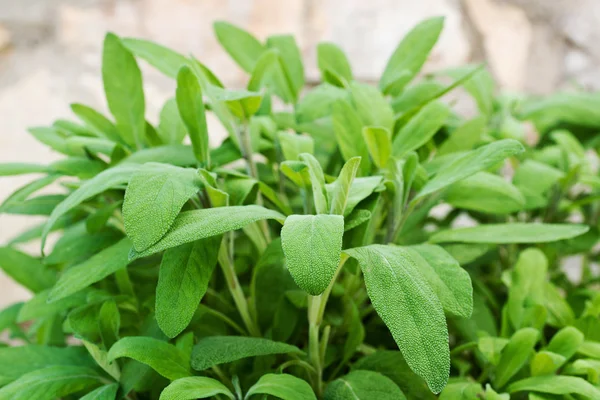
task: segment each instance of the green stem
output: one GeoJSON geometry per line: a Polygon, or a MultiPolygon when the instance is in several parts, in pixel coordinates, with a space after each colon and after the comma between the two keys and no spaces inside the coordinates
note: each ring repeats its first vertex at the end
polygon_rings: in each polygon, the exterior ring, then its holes
{"type": "Polygon", "coordinates": [[[253,336],[257,337],[261,336],[258,326],[252,318],[250,314],[247,300],[240,285],[235,269],[230,257],[226,240],[224,240],[221,245],[218,258],[230,292],[233,298],[235,304],[248,332],[253,336]]]}

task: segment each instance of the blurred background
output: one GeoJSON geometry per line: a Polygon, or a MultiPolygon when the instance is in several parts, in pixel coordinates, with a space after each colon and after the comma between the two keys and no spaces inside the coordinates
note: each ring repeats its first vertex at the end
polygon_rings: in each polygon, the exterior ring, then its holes
{"type": "MultiPolygon", "coordinates": [[[[445,29],[425,68],[426,72],[473,62],[486,62],[499,87],[506,90],[540,94],[576,87],[597,90],[600,85],[600,0],[253,0],[0,0],[0,162],[49,162],[59,158],[33,139],[26,131],[26,127],[51,124],[57,118],[71,118],[69,103],[80,102],[106,111],[100,72],[102,40],[108,30],[120,35],[150,39],[186,54],[191,53],[208,66],[230,87],[244,87],[247,78],[219,46],[212,32],[212,21],[225,20],[241,26],[260,38],[277,33],[291,33],[295,36],[303,53],[308,81],[316,82],[318,76],[315,47],[319,41],[333,41],[343,48],[351,61],[355,75],[361,80],[375,82],[381,73],[389,56],[403,35],[420,20],[435,15],[445,15],[445,29]]],[[[164,101],[174,94],[174,83],[153,70],[143,65],[148,119],[153,123],[164,101]]],[[[0,215],[0,245],[25,228],[39,222],[37,218],[0,215]]],[[[0,306],[28,297],[27,292],[10,283],[0,270],[0,306]]],[[[25,176],[0,180],[0,202],[33,177],[25,176]]],[[[39,248],[34,246],[28,250],[39,253],[39,248]]]]}

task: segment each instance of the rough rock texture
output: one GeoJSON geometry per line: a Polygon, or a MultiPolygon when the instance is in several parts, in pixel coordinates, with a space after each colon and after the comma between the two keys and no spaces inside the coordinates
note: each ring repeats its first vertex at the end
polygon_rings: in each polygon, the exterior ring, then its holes
{"type": "MultiPolygon", "coordinates": [[[[0,0],[0,162],[16,161],[47,162],[58,157],[33,140],[25,127],[48,124],[58,117],[70,117],[68,104],[76,101],[105,109],[100,72],[101,45],[105,31],[113,31],[120,35],[152,39],[184,53],[192,53],[215,70],[228,85],[244,86],[246,77],[219,47],[212,33],[212,21],[222,19],[241,25],[262,38],[275,33],[291,33],[296,35],[306,60],[307,75],[311,81],[317,79],[315,44],[324,40],[337,42],[350,56],[356,76],[365,81],[374,81],[379,75],[398,40],[418,21],[434,15],[446,15],[445,29],[424,70],[431,71],[470,62],[487,62],[499,85],[511,90],[545,93],[577,84],[590,89],[600,89],[600,0],[590,0],[254,0],[204,1],[196,0],[0,0]]],[[[174,83],[144,65],[148,118],[153,122],[163,101],[174,93],[174,83]]],[[[0,215],[0,245],[17,232],[39,221],[34,219],[0,215]]],[[[24,297],[26,293],[6,284],[6,279],[0,275],[0,306],[24,297]]],[[[0,186],[0,201],[31,177],[3,178],[0,186]]],[[[221,131],[213,125],[214,141],[218,140],[221,131]]]]}

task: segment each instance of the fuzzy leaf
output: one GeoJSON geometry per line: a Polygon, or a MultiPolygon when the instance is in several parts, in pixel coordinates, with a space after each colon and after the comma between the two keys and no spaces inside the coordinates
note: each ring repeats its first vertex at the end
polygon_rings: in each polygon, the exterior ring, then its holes
{"type": "Polygon", "coordinates": [[[390,400],[405,400],[406,398],[402,392],[395,383],[384,375],[376,372],[364,370],[357,370],[335,380],[328,385],[323,396],[325,400],[367,400],[371,399],[390,400]]]}
{"type": "Polygon", "coordinates": [[[278,212],[259,206],[253,205],[241,206],[222,207],[203,209],[183,212],[178,215],[168,232],[156,243],[142,252],[137,252],[133,249],[129,258],[134,259],[144,257],[174,247],[197,240],[219,235],[226,232],[239,229],[251,223],[266,219],[274,219],[282,222],[286,218],[278,212]]]}
{"type": "Polygon", "coordinates": [[[322,215],[292,215],[287,217],[281,232],[282,247],[286,257],[286,265],[298,286],[310,294],[315,296],[321,294],[330,284],[339,264],[342,245],[342,238],[344,230],[344,220],[342,216],[320,214],[322,215]]]}
{"type": "Polygon", "coordinates": [[[159,278],[156,290],[156,319],[161,329],[168,337],[173,338],[183,331],[191,320],[200,302],[206,291],[216,263],[221,237],[217,235],[173,248],[167,250],[163,256],[160,268],[159,278]]]}
{"type": "Polygon", "coordinates": [[[439,393],[446,384],[449,375],[450,361],[448,342],[448,333],[442,305],[433,290],[419,271],[408,250],[397,246],[371,245],[343,251],[358,261],[363,272],[368,294],[375,309],[389,329],[411,369],[424,379],[434,393],[439,393]]]}
{"type": "Polygon", "coordinates": [[[168,379],[174,380],[186,377],[191,375],[188,363],[186,361],[186,354],[175,346],[166,342],[146,336],[130,337],[121,339],[111,347],[108,353],[108,360],[113,361],[118,358],[126,357],[131,358],[149,366],[157,372],[168,379]]]}
{"type": "Polygon", "coordinates": [[[542,243],[568,239],[581,235],[588,231],[589,227],[584,225],[570,224],[519,223],[510,223],[508,224],[490,224],[464,228],[453,229],[437,232],[430,238],[430,242],[437,243],[453,242],[474,243],[492,243],[496,244],[511,243],[542,243]]]}
{"type": "Polygon", "coordinates": [[[194,400],[200,398],[207,398],[219,395],[227,396],[229,399],[234,400],[234,396],[228,388],[218,381],[214,379],[206,377],[188,377],[175,380],[164,389],[160,396],[160,400],[194,400]]]}
{"type": "Polygon", "coordinates": [[[284,343],[272,341],[267,339],[259,338],[235,336],[211,336],[200,339],[194,347],[192,352],[191,363],[193,369],[197,371],[202,371],[217,365],[231,362],[245,358],[268,355],[292,353],[298,353],[302,354],[302,351],[295,346],[284,343]]]}
{"type": "Polygon", "coordinates": [[[244,398],[246,400],[252,396],[257,394],[261,394],[274,396],[283,400],[315,400],[317,399],[310,385],[304,380],[288,374],[266,374],[261,377],[256,384],[255,384],[249,389],[244,398]]]}

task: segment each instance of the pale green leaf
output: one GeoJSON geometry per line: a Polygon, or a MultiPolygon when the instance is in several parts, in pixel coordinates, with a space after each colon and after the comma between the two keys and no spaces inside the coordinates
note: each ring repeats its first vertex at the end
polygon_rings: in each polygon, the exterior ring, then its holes
{"type": "Polygon", "coordinates": [[[542,243],[568,239],[581,235],[588,231],[589,227],[584,225],[570,224],[519,223],[510,223],[506,224],[490,224],[471,227],[453,229],[437,232],[429,240],[434,243],[454,242],[473,243],[492,243],[496,244],[507,243],[542,243]]]}
{"type": "Polygon", "coordinates": [[[530,371],[532,376],[549,375],[553,374],[566,362],[566,358],[562,355],[547,351],[540,351],[533,357],[530,363],[530,371]]]}
{"type": "Polygon", "coordinates": [[[225,396],[232,400],[235,400],[234,396],[228,388],[218,381],[214,379],[206,377],[186,377],[174,381],[163,390],[160,396],[160,400],[193,400],[201,398],[207,398],[219,395],[225,396]]]}
{"type": "Polygon", "coordinates": [[[25,174],[38,173],[42,173],[49,172],[49,167],[44,165],[39,164],[27,163],[19,163],[16,162],[12,163],[0,163],[0,176],[12,176],[25,174]]]}
{"type": "Polygon", "coordinates": [[[334,102],[332,106],[332,117],[334,134],[335,134],[338,146],[343,157],[346,161],[354,157],[361,157],[361,171],[362,175],[368,175],[371,165],[367,146],[362,135],[363,124],[356,112],[347,101],[341,99],[334,102]]]}
{"type": "Polygon", "coordinates": [[[278,212],[254,205],[242,206],[220,207],[181,212],[169,230],[162,239],[147,249],[141,252],[131,251],[130,256],[131,260],[146,256],[174,247],[197,240],[206,238],[224,233],[230,231],[239,229],[251,223],[266,219],[273,219],[283,222],[285,217],[278,212]]]}
{"type": "Polygon", "coordinates": [[[347,58],[343,51],[336,45],[332,43],[324,42],[317,45],[317,63],[322,76],[322,81],[329,81],[329,77],[334,76],[337,82],[329,82],[334,84],[339,83],[347,84],[352,81],[353,77],[351,67],[347,58]]]}
{"type": "Polygon", "coordinates": [[[122,41],[123,45],[136,56],[143,59],[166,75],[172,78],[176,78],[179,70],[183,65],[187,65],[189,61],[186,57],[166,47],[150,41],[136,38],[123,38],[122,41]]]}
{"type": "Polygon", "coordinates": [[[454,383],[449,383],[439,396],[439,400],[477,400],[481,399],[480,395],[482,394],[483,390],[479,383],[469,382],[458,382],[454,383]]]}
{"type": "Polygon", "coordinates": [[[436,175],[429,181],[425,185],[417,194],[417,198],[423,197],[462,179],[466,178],[476,173],[487,169],[497,164],[506,158],[524,151],[523,147],[518,141],[510,139],[506,139],[497,141],[466,153],[444,165],[436,175]]]}
{"type": "Polygon", "coordinates": [[[258,394],[269,395],[274,396],[283,400],[316,400],[317,398],[309,384],[304,380],[288,374],[265,374],[248,391],[243,399],[247,400],[252,396],[258,394]]]}
{"type": "Polygon", "coordinates": [[[266,44],[267,48],[278,50],[281,58],[286,76],[290,82],[290,86],[294,92],[296,98],[297,98],[304,85],[304,68],[302,62],[302,56],[294,37],[290,35],[275,35],[267,38],[266,44]]]}
{"type": "Polygon", "coordinates": [[[536,329],[530,328],[523,328],[514,333],[502,351],[499,362],[496,369],[495,380],[495,387],[500,388],[504,387],[509,381],[526,363],[530,357],[539,338],[539,333],[536,329]]]}
{"type": "Polygon", "coordinates": [[[292,215],[286,218],[281,234],[282,247],[286,257],[286,265],[298,286],[310,294],[315,296],[321,294],[330,284],[340,261],[343,234],[344,230],[344,220],[342,216],[321,214],[322,215],[292,215]]]}
{"type": "Polygon", "coordinates": [[[166,101],[160,113],[160,118],[158,128],[158,133],[165,143],[176,145],[181,143],[187,134],[187,129],[182,119],[177,105],[177,101],[174,97],[166,101]]]}
{"type": "Polygon", "coordinates": [[[186,360],[187,356],[184,352],[171,344],[151,337],[143,336],[132,336],[121,339],[111,347],[108,353],[108,360],[113,361],[118,358],[126,357],[133,359],[149,366],[157,372],[168,379],[174,380],[186,377],[191,375],[190,369],[186,360]]]}
{"type": "MultiPolygon", "coordinates": [[[[367,177],[359,177],[354,179],[350,188],[345,209],[345,215],[349,215],[360,202],[372,194],[380,185],[382,181],[382,177],[378,176],[369,176],[367,177]]],[[[363,161],[361,158],[361,165],[363,161]]]]}
{"type": "Polygon", "coordinates": [[[400,130],[395,136],[392,145],[392,154],[397,158],[402,158],[409,152],[418,149],[432,139],[435,134],[439,131],[446,121],[450,113],[450,109],[445,104],[436,101],[429,103],[419,110],[417,114],[412,118],[400,130]]]}
{"type": "Polygon", "coordinates": [[[545,350],[561,355],[567,359],[570,359],[577,351],[584,340],[584,334],[576,328],[570,326],[562,329],[555,334],[550,341],[545,350]]]}
{"type": "Polygon", "coordinates": [[[354,157],[347,161],[342,168],[337,179],[333,183],[326,185],[328,196],[328,202],[330,206],[329,214],[335,214],[344,215],[351,185],[352,185],[361,161],[361,157],[354,157]]]}
{"type": "Polygon", "coordinates": [[[192,351],[191,363],[193,370],[202,371],[217,365],[231,362],[245,358],[268,355],[292,353],[298,353],[302,354],[302,351],[295,346],[284,343],[261,338],[234,336],[211,336],[200,339],[192,351]]]}
{"type": "Polygon", "coordinates": [[[385,400],[406,400],[406,398],[400,389],[392,380],[381,374],[376,372],[364,370],[356,370],[329,383],[324,393],[324,400],[368,400],[372,399],[385,400]]]}
{"type": "Polygon", "coordinates": [[[175,337],[185,329],[191,320],[200,302],[206,291],[216,263],[221,237],[214,236],[208,238],[189,243],[167,250],[163,256],[160,268],[159,278],[156,290],[156,319],[161,330],[170,338],[175,337]]]}
{"type": "Polygon", "coordinates": [[[119,143],[124,143],[117,128],[113,122],[97,111],[92,108],[82,104],[75,103],[70,106],[73,112],[80,120],[84,122],[87,127],[98,136],[106,138],[119,143]]]}
{"type": "Polygon", "coordinates": [[[450,361],[447,327],[442,305],[431,287],[419,271],[408,250],[397,246],[372,245],[343,251],[358,261],[363,272],[368,294],[375,309],[389,329],[411,369],[424,379],[434,393],[439,393],[446,384],[449,375],[450,361]]]}
{"type": "Polygon", "coordinates": [[[391,134],[389,130],[382,127],[372,126],[362,127],[362,134],[372,159],[376,166],[381,169],[387,165],[392,149],[391,134]]]}
{"type": "Polygon", "coordinates": [[[239,66],[247,72],[252,72],[259,58],[265,50],[265,47],[253,36],[244,30],[226,22],[220,21],[214,23],[213,27],[218,41],[239,66]]]}
{"type": "Polygon", "coordinates": [[[314,142],[313,138],[307,135],[296,134],[292,132],[285,131],[281,131],[276,134],[285,160],[296,161],[298,160],[300,154],[305,153],[314,154],[314,142]]]}
{"type": "Polygon", "coordinates": [[[389,103],[377,88],[369,85],[356,82],[351,82],[350,87],[352,101],[356,108],[356,112],[365,126],[380,126],[392,131],[394,124],[394,113],[389,103]]]}
{"type": "Polygon", "coordinates": [[[569,376],[556,376],[551,375],[547,376],[540,376],[527,378],[516,382],[512,384],[507,388],[510,393],[522,391],[530,391],[543,393],[560,395],[575,394],[580,395],[588,399],[592,400],[600,398],[600,389],[581,378],[569,376]]]}
{"type": "Polygon", "coordinates": [[[483,114],[472,119],[465,121],[454,130],[452,132],[447,140],[442,143],[437,151],[437,156],[440,156],[457,152],[471,150],[476,145],[485,129],[487,118],[483,114]]]}
{"type": "Polygon", "coordinates": [[[300,160],[304,162],[308,168],[308,172],[312,188],[314,203],[317,214],[323,214],[327,213],[328,209],[327,196],[326,191],[324,174],[321,166],[315,157],[308,153],[304,153],[300,154],[300,160]]]}
{"type": "Polygon", "coordinates": [[[117,128],[126,143],[140,147],[145,136],[146,124],[144,115],[145,111],[145,103],[141,73],[135,58],[123,45],[119,37],[110,33],[105,36],[102,63],[102,74],[108,107],[115,118],[117,128]]]}
{"type": "Polygon", "coordinates": [[[124,238],[115,244],[106,248],[80,264],[70,268],[63,273],[48,295],[48,302],[56,302],[82,290],[121,269],[126,267],[129,262],[128,256],[131,246],[131,242],[128,238],[124,238]]]}

